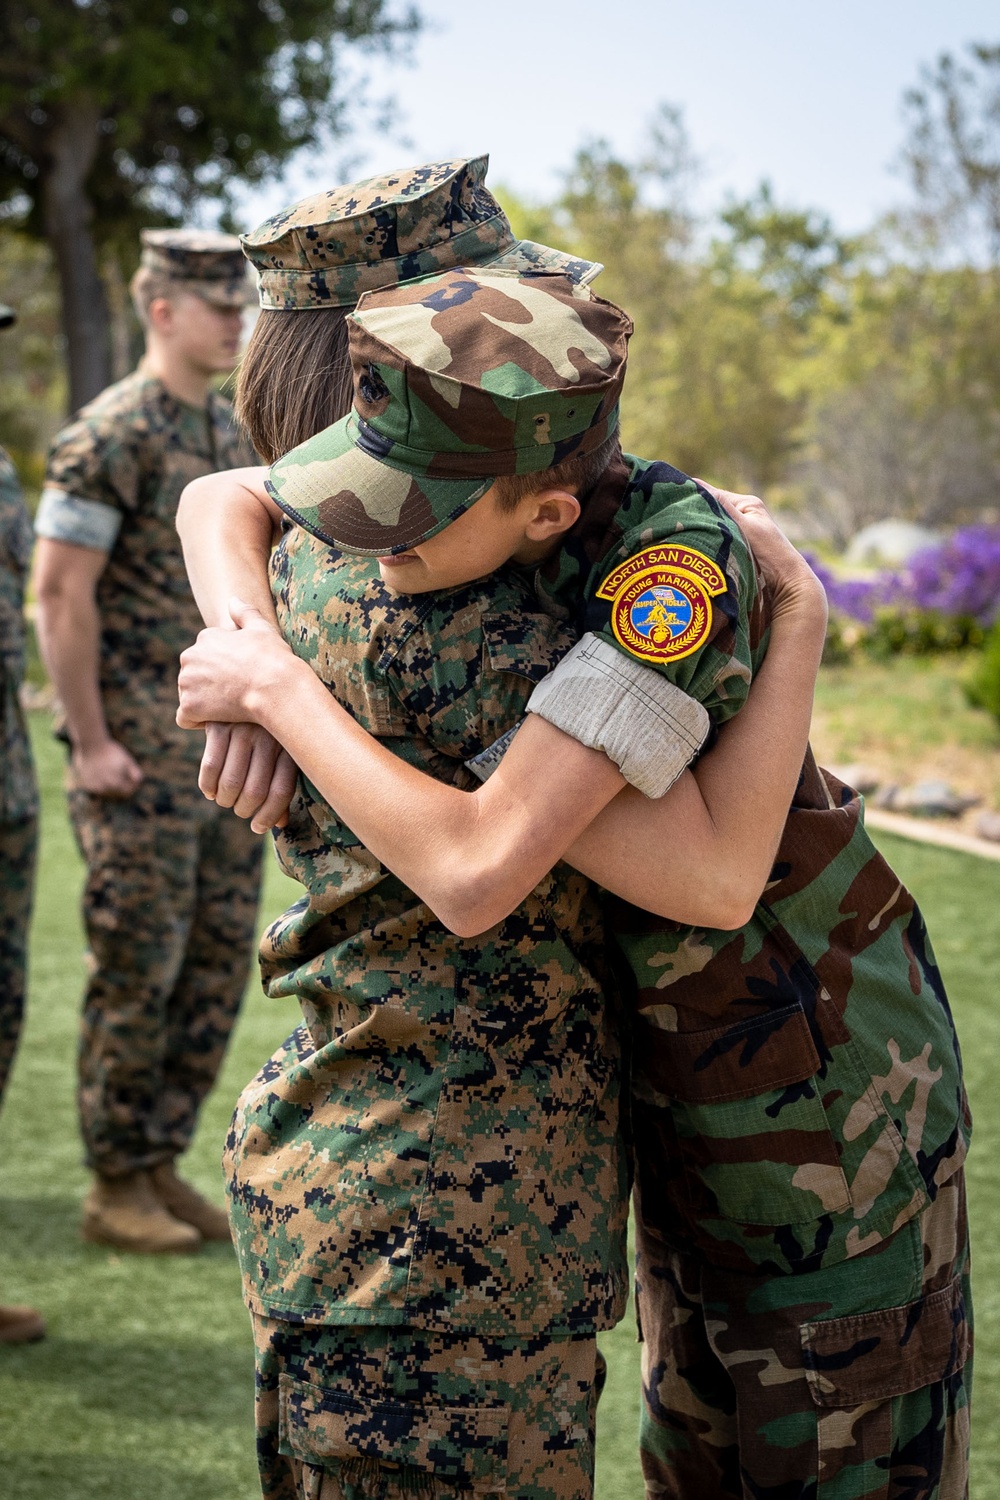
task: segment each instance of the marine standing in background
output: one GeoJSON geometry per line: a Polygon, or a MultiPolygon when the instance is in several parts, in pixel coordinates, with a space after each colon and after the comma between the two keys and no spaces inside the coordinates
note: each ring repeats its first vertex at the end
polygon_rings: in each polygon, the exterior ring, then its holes
{"type": "Polygon", "coordinates": [[[181,491],[195,476],[252,462],[254,455],[235,430],[229,404],[209,387],[215,374],[232,370],[240,344],[242,307],[254,298],[237,238],[210,232],[145,230],[141,263],[132,284],[133,301],[146,332],[146,353],[137,370],[90,402],[54,440],[37,521],[36,586],[40,647],[61,701],[69,750],[69,814],[88,869],[82,908],[90,951],[79,1060],[79,1109],[87,1163],[96,1175],[84,1207],[83,1238],[136,1251],[188,1251],[205,1239],[229,1239],[226,1217],[177,1176],[174,1163],[192,1139],[200,1105],[215,1080],[247,981],[259,887],[261,845],[238,817],[202,799],[197,786],[199,744],[175,726],[177,659],[201,623],[188,584],[173,520],[181,491]]]}
{"type": "MultiPolygon", "coordinates": [[[[14,1058],[24,1011],[27,934],[31,910],[37,839],[37,793],[29,742],[18,694],[25,668],[24,592],[32,546],[31,526],[15,467],[4,449],[0,447],[0,709],[2,716],[0,779],[0,1101],[14,1058]]],[[[0,1343],[30,1342],[44,1336],[44,1323],[35,1309],[0,1304],[0,1343]]],[[[0,328],[10,327],[16,314],[0,304],[0,328]]]]}

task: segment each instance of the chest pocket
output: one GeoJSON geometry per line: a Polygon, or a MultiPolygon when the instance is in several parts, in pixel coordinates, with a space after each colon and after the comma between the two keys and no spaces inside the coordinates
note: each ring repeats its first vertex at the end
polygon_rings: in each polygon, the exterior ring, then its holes
{"type": "Polygon", "coordinates": [[[481,739],[484,751],[520,722],[534,687],[550,672],[575,642],[576,636],[571,626],[546,614],[519,612],[515,614],[484,614],[482,621],[484,655],[481,688],[481,739]]]}

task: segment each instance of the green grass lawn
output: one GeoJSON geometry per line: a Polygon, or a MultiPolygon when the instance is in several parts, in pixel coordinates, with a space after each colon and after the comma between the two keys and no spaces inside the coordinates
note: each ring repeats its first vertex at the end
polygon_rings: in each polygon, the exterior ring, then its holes
{"type": "MultiPolygon", "coordinates": [[[[257,1493],[251,1427],[252,1357],[234,1258],[224,1247],[212,1247],[194,1258],[150,1259],[121,1256],[79,1243],[76,1228],[84,1186],[73,1104],[73,1065],[83,946],[77,911],[81,871],[65,818],[59,783],[61,754],[40,717],[33,726],[44,791],[44,834],[33,951],[29,1021],[0,1125],[0,1290],[5,1300],[28,1300],[46,1311],[51,1333],[45,1344],[0,1353],[0,1496],[8,1500],[249,1500],[257,1493]]],[[[1000,929],[1000,866],[955,853],[879,838],[927,912],[962,1030],[978,1134],[971,1169],[977,1259],[978,1327],[975,1470],[980,1500],[993,1496],[1000,1459],[1000,1096],[994,1077],[1000,1054],[1000,929]]],[[[269,1003],[253,985],[222,1078],[205,1111],[187,1166],[190,1177],[221,1202],[220,1142],[239,1088],[297,1019],[286,1007],[269,1003]]],[[[642,1492],[635,1455],[637,1351],[629,1318],[602,1341],[611,1369],[599,1427],[599,1500],[639,1500],[642,1492]]],[[[269,864],[264,913],[275,914],[296,890],[269,864]]]]}
{"type": "Polygon", "coordinates": [[[817,686],[812,741],[821,764],[845,766],[861,762],[879,772],[886,781],[908,783],[941,777],[965,792],[979,794],[983,807],[1000,809],[1000,729],[992,716],[968,704],[962,689],[978,656],[966,651],[919,656],[897,656],[886,662],[867,661],[822,668],[817,686]]]}

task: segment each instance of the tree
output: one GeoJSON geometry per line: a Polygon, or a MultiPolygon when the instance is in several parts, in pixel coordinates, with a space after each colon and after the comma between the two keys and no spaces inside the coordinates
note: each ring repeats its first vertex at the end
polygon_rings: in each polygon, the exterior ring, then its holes
{"type": "Polygon", "coordinates": [[[924,68],[920,87],[910,90],[904,98],[911,131],[903,154],[921,205],[920,221],[932,240],[958,244],[966,254],[987,251],[995,264],[1000,262],[1000,45],[972,44],[968,49],[970,61],[965,64],[944,53],[933,68],[924,68]]]}
{"type": "Polygon", "coordinates": [[[385,0],[186,0],[183,6],[170,0],[6,0],[0,14],[0,204],[52,247],[60,285],[68,362],[70,407],[75,409],[107,384],[111,376],[107,303],[98,265],[106,247],[134,243],[140,225],[177,223],[205,197],[228,208],[236,182],[258,182],[274,175],[293,153],[345,129],[345,106],[337,91],[342,50],[352,42],[385,49],[412,35],[420,22],[412,8],[396,15],[385,0]]]}
{"type": "Polygon", "coordinates": [[[595,290],[626,307],[635,322],[623,410],[623,441],[630,451],[666,458],[682,469],[737,487],[762,488],[782,481],[797,441],[806,400],[793,373],[833,285],[854,252],[819,212],[788,210],[776,204],[767,185],[745,203],[731,204],[722,217],[723,234],[709,242],[687,203],[687,187],[697,168],[679,112],[665,104],[654,118],[647,147],[639,161],[625,161],[599,141],[578,152],[558,200],[548,207],[507,201],[519,234],[549,240],[606,265],[595,290]]]}
{"type": "Polygon", "coordinates": [[[816,346],[803,373],[810,409],[804,432],[804,460],[799,471],[812,516],[831,539],[844,543],[858,527],[885,517],[905,517],[936,526],[971,521],[995,508],[1000,482],[1000,278],[989,266],[859,265],[843,287],[836,317],[817,326],[816,346]]]}
{"type": "Polygon", "coordinates": [[[719,216],[729,231],[729,240],[716,243],[718,264],[740,266],[755,276],[762,286],[782,299],[789,314],[800,319],[812,318],[820,309],[822,299],[833,278],[850,264],[858,248],[857,242],[836,235],[830,218],[815,210],[785,209],[775,202],[771,185],[766,179],[750,199],[731,202],[719,216]]]}
{"type": "Polygon", "coordinates": [[[0,334],[0,443],[11,451],[18,468],[30,491],[41,485],[46,448],[61,424],[65,401],[58,290],[47,249],[37,241],[0,224],[0,301],[16,308],[17,323],[0,334]]]}

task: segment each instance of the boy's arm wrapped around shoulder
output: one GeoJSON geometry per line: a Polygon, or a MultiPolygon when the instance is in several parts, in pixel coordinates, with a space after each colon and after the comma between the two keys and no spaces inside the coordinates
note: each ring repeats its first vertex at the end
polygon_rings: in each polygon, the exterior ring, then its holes
{"type": "Polygon", "coordinates": [[[669,680],[613,648],[599,635],[589,632],[535,689],[527,708],[589,747],[603,752],[617,765],[625,779],[649,798],[659,798],[669,789],[702,748],[710,729],[710,718],[704,706],[669,680]]]}

